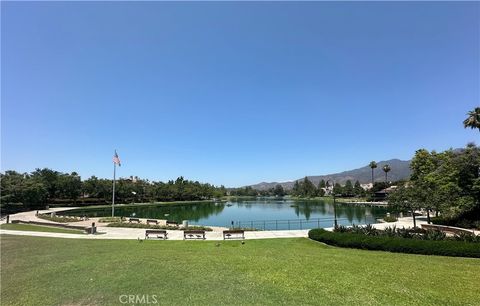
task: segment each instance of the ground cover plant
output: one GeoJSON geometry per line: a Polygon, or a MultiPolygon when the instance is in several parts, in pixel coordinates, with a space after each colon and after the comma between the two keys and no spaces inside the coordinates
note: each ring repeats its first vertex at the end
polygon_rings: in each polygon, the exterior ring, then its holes
{"type": "Polygon", "coordinates": [[[66,239],[2,235],[1,275],[2,283],[0,290],[2,305],[119,305],[119,296],[123,294],[156,294],[159,304],[198,305],[239,304],[276,305],[280,304],[299,305],[365,304],[374,305],[475,305],[480,299],[477,280],[480,273],[480,259],[403,254],[340,248],[333,247],[304,238],[286,239],[247,240],[243,245],[241,241],[150,241],[66,239]]]}
{"type": "Polygon", "coordinates": [[[84,231],[72,229],[67,229],[55,227],[43,226],[27,224],[15,224],[9,223],[11,224],[4,224],[0,225],[0,229],[11,230],[25,231],[46,232],[62,233],[73,234],[84,234],[84,231]]]}

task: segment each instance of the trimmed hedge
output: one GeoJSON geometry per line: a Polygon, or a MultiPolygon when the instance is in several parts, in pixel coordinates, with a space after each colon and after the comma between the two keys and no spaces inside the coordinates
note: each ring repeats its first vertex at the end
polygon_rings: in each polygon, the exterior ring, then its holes
{"type": "Polygon", "coordinates": [[[313,229],[309,231],[309,238],[313,240],[340,247],[356,248],[361,249],[386,251],[404,253],[447,256],[480,258],[480,245],[477,243],[472,243],[460,241],[442,241],[424,240],[396,237],[374,236],[368,236],[363,234],[334,232],[330,232],[323,229],[313,229]]]}

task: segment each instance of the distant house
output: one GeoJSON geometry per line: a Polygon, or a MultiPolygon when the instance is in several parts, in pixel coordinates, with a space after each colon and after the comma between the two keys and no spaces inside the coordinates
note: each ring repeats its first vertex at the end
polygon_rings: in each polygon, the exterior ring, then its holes
{"type": "Polygon", "coordinates": [[[379,191],[375,192],[374,200],[377,201],[382,201],[387,199],[389,193],[391,193],[397,189],[397,186],[390,186],[390,187],[383,189],[379,191]]]}
{"type": "Polygon", "coordinates": [[[360,185],[362,189],[364,189],[366,191],[370,190],[373,186],[373,185],[372,183],[368,183],[366,184],[362,184],[360,185]]]}
{"type": "Polygon", "coordinates": [[[333,190],[333,186],[327,186],[329,187],[324,187],[320,189],[324,190],[326,196],[327,195],[331,195],[333,190]]]}

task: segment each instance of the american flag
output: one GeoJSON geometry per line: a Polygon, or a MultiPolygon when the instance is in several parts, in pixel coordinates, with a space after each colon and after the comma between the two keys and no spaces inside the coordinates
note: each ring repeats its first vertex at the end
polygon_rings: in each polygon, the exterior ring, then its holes
{"type": "Polygon", "coordinates": [[[117,153],[115,149],[115,155],[114,153],[113,160],[114,164],[118,164],[116,165],[121,166],[121,162],[117,153]]]}

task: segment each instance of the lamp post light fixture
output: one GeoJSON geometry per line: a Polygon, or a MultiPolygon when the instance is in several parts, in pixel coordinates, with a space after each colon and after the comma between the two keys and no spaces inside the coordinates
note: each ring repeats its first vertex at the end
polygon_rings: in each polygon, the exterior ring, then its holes
{"type": "Polygon", "coordinates": [[[327,180],[326,183],[328,184],[329,181],[332,182],[332,192],[334,204],[334,227],[335,229],[338,228],[337,216],[336,207],[336,195],[334,190],[335,184],[335,180],[327,180]]]}
{"type": "Polygon", "coordinates": [[[336,206],[336,195],[337,194],[333,193],[334,205],[334,228],[337,229],[338,227],[337,219],[336,206]]]}

